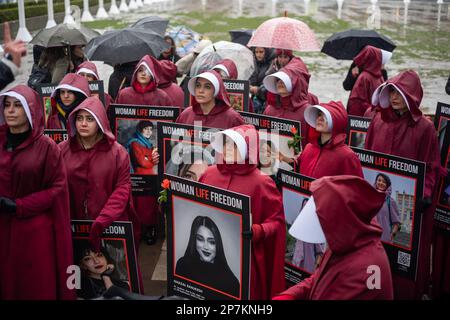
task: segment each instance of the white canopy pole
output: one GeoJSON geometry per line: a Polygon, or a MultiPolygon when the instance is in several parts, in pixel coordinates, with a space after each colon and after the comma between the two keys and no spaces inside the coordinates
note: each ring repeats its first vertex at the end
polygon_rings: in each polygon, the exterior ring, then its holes
{"type": "Polygon", "coordinates": [[[16,38],[16,40],[21,40],[27,42],[31,41],[32,37],[26,27],[26,20],[25,13],[24,0],[20,0],[18,1],[19,21],[19,29],[16,38]]]}
{"type": "Polygon", "coordinates": [[[50,28],[56,26],[56,23],[54,19],[54,13],[53,4],[53,0],[47,0],[48,14],[48,18],[47,23],[45,28],[50,28]]]}

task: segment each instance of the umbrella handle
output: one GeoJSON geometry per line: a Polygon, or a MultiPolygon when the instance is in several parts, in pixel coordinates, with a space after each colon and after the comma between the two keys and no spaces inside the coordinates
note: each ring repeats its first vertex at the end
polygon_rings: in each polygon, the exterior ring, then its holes
{"type": "Polygon", "coordinates": [[[120,85],[116,94],[116,98],[122,88],[126,80],[126,77],[124,77],[120,85]]]}

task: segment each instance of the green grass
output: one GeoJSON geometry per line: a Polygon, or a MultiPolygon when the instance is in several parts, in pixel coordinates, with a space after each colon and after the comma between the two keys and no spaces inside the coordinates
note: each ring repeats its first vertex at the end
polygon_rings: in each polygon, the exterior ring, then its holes
{"type": "MultiPolygon", "coordinates": [[[[379,30],[379,32],[391,38],[397,45],[393,58],[393,63],[407,63],[409,59],[418,59],[422,58],[426,60],[439,61],[450,61],[450,32],[441,30],[432,32],[410,27],[405,29],[401,28],[396,24],[391,25],[383,25],[383,29],[379,30]]],[[[230,41],[229,30],[244,28],[247,29],[256,29],[261,23],[273,17],[265,16],[258,17],[244,16],[237,18],[230,17],[220,13],[184,12],[171,15],[169,15],[170,25],[185,25],[214,42],[222,40],[230,41]]],[[[309,16],[288,15],[290,17],[298,19],[306,23],[316,34],[319,41],[323,43],[331,34],[351,28],[364,28],[364,24],[335,19],[334,20],[320,21],[309,16]]],[[[104,20],[87,23],[85,23],[86,26],[95,29],[116,28],[122,28],[129,25],[118,20],[104,20]]],[[[302,53],[302,56],[317,56],[319,53],[302,53]]],[[[312,68],[320,68],[320,66],[313,66],[312,68]]]]}

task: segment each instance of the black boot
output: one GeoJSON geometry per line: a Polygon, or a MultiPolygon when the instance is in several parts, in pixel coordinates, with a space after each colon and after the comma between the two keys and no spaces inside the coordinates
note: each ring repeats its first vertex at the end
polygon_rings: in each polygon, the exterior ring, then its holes
{"type": "Polygon", "coordinates": [[[148,245],[153,245],[155,244],[157,240],[157,236],[156,227],[154,226],[149,226],[144,236],[145,241],[147,244],[148,245]]]}

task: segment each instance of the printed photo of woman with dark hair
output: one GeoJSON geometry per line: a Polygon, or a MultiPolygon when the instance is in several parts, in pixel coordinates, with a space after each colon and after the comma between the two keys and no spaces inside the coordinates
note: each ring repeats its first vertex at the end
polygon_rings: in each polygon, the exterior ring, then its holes
{"type": "Polygon", "coordinates": [[[142,120],[137,123],[135,132],[130,140],[126,143],[126,148],[130,155],[131,167],[131,173],[145,175],[153,175],[157,174],[157,165],[159,161],[159,155],[156,146],[154,146],[152,142],[154,126],[152,122],[147,120],[142,120]]]}
{"type": "Polygon", "coordinates": [[[386,194],[386,199],[383,205],[378,213],[376,217],[378,222],[382,228],[383,232],[381,238],[382,241],[392,243],[396,235],[399,231],[401,226],[398,207],[396,201],[391,197],[392,191],[392,186],[391,180],[388,175],[382,173],[378,173],[375,180],[374,186],[377,190],[386,194]]]}
{"type": "Polygon", "coordinates": [[[240,289],[240,285],[238,280],[230,268],[226,259],[221,234],[216,224],[211,218],[204,216],[197,216],[192,223],[189,240],[184,256],[179,259],[176,264],[175,274],[180,276],[234,296],[239,296],[240,289]]]}
{"type": "Polygon", "coordinates": [[[166,169],[166,173],[172,174],[193,181],[198,181],[209,166],[213,165],[215,161],[213,153],[213,150],[208,149],[208,147],[204,147],[197,145],[187,144],[180,142],[173,147],[171,151],[171,155],[170,159],[167,163],[166,169]]]}
{"type": "Polygon", "coordinates": [[[74,242],[74,262],[81,268],[81,288],[77,290],[77,297],[83,299],[101,299],[103,295],[110,287],[114,285],[127,290],[130,290],[130,286],[128,282],[120,279],[113,261],[105,247],[102,247],[99,252],[95,252],[91,249],[89,241],[77,239],[74,242]]]}

